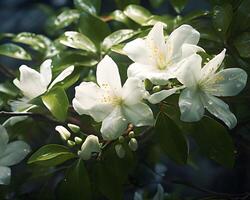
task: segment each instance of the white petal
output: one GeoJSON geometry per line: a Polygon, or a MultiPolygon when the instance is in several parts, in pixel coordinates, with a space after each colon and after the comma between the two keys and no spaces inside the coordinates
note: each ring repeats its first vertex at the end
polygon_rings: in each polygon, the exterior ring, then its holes
{"type": "Polygon", "coordinates": [[[9,167],[1,166],[0,167],[0,185],[9,185],[11,176],[11,169],[9,167]]]}
{"type": "Polygon", "coordinates": [[[198,52],[204,52],[206,51],[202,48],[196,45],[191,44],[187,44],[185,42],[182,46],[182,59],[186,58],[198,52]]]}
{"type": "Polygon", "coordinates": [[[194,89],[186,88],[181,93],[179,99],[179,105],[181,113],[181,120],[184,121],[188,122],[199,121],[202,117],[204,114],[204,108],[200,98],[200,93],[198,92],[194,89]]]}
{"type": "Polygon", "coordinates": [[[30,146],[26,143],[22,141],[15,141],[8,144],[6,149],[0,157],[0,166],[11,166],[16,164],[22,161],[27,155],[30,151],[30,146]]]}
{"type": "Polygon", "coordinates": [[[48,87],[44,85],[41,75],[36,71],[24,65],[23,65],[19,68],[20,72],[20,80],[16,79],[13,82],[22,92],[24,95],[30,99],[32,99],[38,96],[39,96],[45,92],[46,92],[47,88],[48,87]]]}
{"type": "Polygon", "coordinates": [[[217,55],[212,59],[203,67],[201,71],[202,75],[201,75],[203,79],[206,79],[213,75],[218,69],[223,61],[225,56],[226,49],[224,49],[221,53],[217,55]]]}
{"type": "Polygon", "coordinates": [[[198,82],[200,78],[201,65],[202,59],[199,55],[195,54],[193,55],[188,57],[179,67],[179,69],[177,75],[177,79],[183,84],[187,87],[191,87],[197,85],[198,82]]]}
{"type": "Polygon", "coordinates": [[[106,55],[99,63],[97,66],[97,70],[96,74],[97,82],[102,89],[109,90],[113,92],[114,94],[118,94],[120,92],[121,88],[121,81],[119,72],[118,68],[116,64],[112,59],[112,58],[106,55]]]}
{"type": "Polygon", "coordinates": [[[175,87],[177,88],[173,88],[168,90],[163,90],[159,92],[157,92],[153,94],[148,97],[148,101],[153,104],[156,104],[160,102],[166,98],[170,96],[176,92],[177,91],[183,88],[184,87],[175,87]]]}
{"type": "Polygon", "coordinates": [[[99,122],[101,121],[111,113],[113,109],[113,107],[109,102],[105,102],[104,98],[105,94],[103,90],[96,85],[95,83],[91,82],[84,82],[75,88],[76,92],[75,97],[73,100],[73,106],[76,111],[81,115],[84,114],[89,115],[94,118],[95,121],[99,122]]]}
{"type": "Polygon", "coordinates": [[[243,70],[239,68],[229,68],[231,69],[226,69],[221,71],[217,73],[208,80],[204,86],[204,90],[209,93],[216,96],[234,96],[241,92],[245,86],[247,81],[247,73],[243,70]]]}
{"type": "Polygon", "coordinates": [[[229,110],[229,106],[221,100],[220,99],[208,94],[205,94],[201,96],[202,101],[206,109],[213,115],[221,120],[231,129],[235,127],[237,123],[237,120],[234,114],[229,110]]]}
{"type": "Polygon", "coordinates": [[[147,92],[144,87],[144,86],[143,82],[140,79],[136,78],[132,78],[132,77],[127,79],[122,89],[122,99],[124,100],[125,104],[129,105],[137,103],[140,101],[146,96],[147,92]]]}
{"type": "Polygon", "coordinates": [[[168,57],[171,58],[179,57],[181,54],[182,49],[182,45],[186,43],[187,44],[191,44],[195,45],[198,43],[200,36],[199,32],[189,25],[183,25],[179,27],[172,32],[167,40],[167,43],[168,57]]]}
{"type": "Polygon", "coordinates": [[[122,106],[122,111],[124,114],[127,120],[136,126],[152,126],[154,123],[154,119],[152,111],[148,105],[140,102],[141,103],[139,103],[132,105],[126,105],[122,106]]]}
{"type": "Polygon", "coordinates": [[[50,83],[52,79],[52,72],[51,67],[52,61],[53,60],[49,59],[47,60],[46,60],[41,64],[40,69],[40,73],[43,79],[41,79],[45,82],[44,83],[46,86],[47,87],[50,83]]]}
{"type": "Polygon", "coordinates": [[[141,39],[142,38],[138,38],[134,40],[130,42],[129,42],[125,45],[123,49],[125,53],[126,53],[129,58],[135,62],[148,65],[150,64],[154,64],[152,62],[152,56],[150,51],[146,44],[145,40],[141,39]]]}
{"type": "Polygon", "coordinates": [[[9,139],[8,133],[7,132],[5,128],[1,125],[0,126],[0,156],[3,151],[4,153],[5,148],[6,149],[9,139]]]}
{"type": "Polygon", "coordinates": [[[89,160],[91,158],[92,154],[93,153],[97,153],[101,151],[99,140],[97,136],[93,135],[88,135],[81,147],[81,151],[79,153],[79,157],[83,159],[84,160],[89,160]]]}
{"type": "Polygon", "coordinates": [[[67,77],[72,74],[74,70],[74,66],[73,65],[69,67],[62,71],[55,79],[50,85],[48,89],[49,90],[56,84],[62,81],[67,77]]]}
{"type": "Polygon", "coordinates": [[[117,106],[110,115],[109,115],[103,120],[101,128],[102,137],[106,140],[112,140],[116,139],[123,134],[127,127],[128,123],[128,122],[124,117],[119,106],[117,106]]]}

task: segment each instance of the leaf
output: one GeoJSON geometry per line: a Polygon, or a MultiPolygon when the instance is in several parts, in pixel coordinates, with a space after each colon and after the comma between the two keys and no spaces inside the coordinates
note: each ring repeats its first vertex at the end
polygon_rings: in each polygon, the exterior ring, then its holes
{"type": "Polygon", "coordinates": [[[184,24],[182,23],[187,23],[193,20],[201,17],[207,16],[211,13],[209,11],[205,11],[203,10],[201,11],[194,11],[188,14],[183,17],[182,18],[181,23],[184,24]]]}
{"type": "Polygon", "coordinates": [[[236,38],[234,42],[234,45],[238,51],[241,57],[248,58],[250,58],[250,32],[247,32],[243,33],[236,38]]]}
{"type": "Polygon", "coordinates": [[[100,12],[101,4],[101,0],[74,0],[74,3],[75,7],[81,11],[84,11],[94,15],[96,15],[100,12]]]}
{"type": "Polygon", "coordinates": [[[157,8],[161,6],[165,1],[166,0],[149,0],[149,1],[152,6],[152,7],[157,8]]]}
{"type": "Polygon", "coordinates": [[[235,14],[234,22],[235,30],[239,32],[242,32],[240,31],[245,30],[250,27],[250,22],[249,24],[250,18],[250,11],[249,13],[250,7],[250,1],[248,0],[243,0],[239,6],[235,14]]]}
{"type": "Polygon", "coordinates": [[[54,144],[49,144],[44,146],[39,149],[29,158],[28,163],[29,164],[37,164],[49,167],[51,166],[55,166],[61,164],[66,161],[68,160],[77,157],[71,152],[70,152],[68,148],[62,145],[54,144]]]}
{"type": "Polygon", "coordinates": [[[170,158],[180,164],[184,164],[187,162],[188,154],[188,146],[187,141],[185,137],[180,129],[175,123],[172,119],[171,119],[164,113],[160,112],[157,117],[155,127],[156,134],[160,145],[164,153],[170,158]]]}
{"type": "Polygon", "coordinates": [[[109,24],[107,24],[99,18],[88,13],[82,13],[80,17],[79,24],[79,31],[86,36],[92,41],[94,42],[97,48],[99,48],[100,44],[103,40],[104,38],[110,34],[110,29],[108,25],[109,24]]]}
{"type": "Polygon", "coordinates": [[[231,5],[230,4],[226,4],[222,6],[215,6],[213,9],[213,16],[212,14],[213,19],[213,23],[215,30],[219,33],[224,37],[225,37],[232,20],[233,14],[233,9],[231,5]]]}
{"type": "Polygon", "coordinates": [[[57,190],[58,194],[58,199],[65,200],[71,199],[78,200],[87,199],[85,200],[90,200],[92,195],[91,194],[91,184],[89,178],[88,173],[84,165],[84,162],[80,159],[79,159],[70,167],[65,177],[59,185],[57,190]]]}
{"type": "Polygon", "coordinates": [[[234,146],[232,140],[232,139],[226,130],[221,124],[211,118],[205,117],[200,121],[193,124],[193,126],[194,130],[192,131],[191,135],[199,146],[200,150],[205,154],[211,159],[214,160],[224,166],[232,168],[234,164],[235,155],[234,154],[234,146]]]}
{"type": "Polygon", "coordinates": [[[2,55],[18,59],[27,60],[31,60],[31,56],[21,47],[11,43],[7,43],[7,44],[0,45],[0,55],[2,55]]]}
{"type": "Polygon", "coordinates": [[[121,9],[125,8],[127,5],[132,4],[140,4],[140,0],[115,0],[115,2],[118,8],[121,9]]]}
{"type": "Polygon", "coordinates": [[[95,45],[89,38],[82,34],[77,32],[71,31],[67,31],[59,38],[59,42],[66,46],[77,49],[79,49],[94,53],[97,51],[95,45]]]}
{"type": "Polygon", "coordinates": [[[123,29],[116,31],[111,34],[105,38],[102,44],[103,49],[106,51],[113,47],[113,46],[118,45],[118,44],[127,40],[136,35],[138,32],[135,31],[130,29],[123,29]]]}
{"type": "Polygon", "coordinates": [[[63,121],[66,119],[68,110],[69,104],[68,98],[64,90],[60,87],[56,87],[44,95],[42,96],[42,100],[45,106],[49,109],[53,116],[57,118],[58,120],[63,121]]]}
{"type": "Polygon", "coordinates": [[[132,27],[136,27],[136,23],[133,21],[128,17],[120,10],[116,10],[112,12],[110,16],[112,19],[120,22],[125,24],[129,27],[134,28],[132,27]]]}
{"type": "Polygon", "coordinates": [[[135,5],[130,5],[126,7],[124,11],[125,15],[134,21],[139,24],[143,24],[144,23],[151,17],[151,13],[148,10],[141,6],[135,5]]]}
{"type": "Polygon", "coordinates": [[[171,16],[164,16],[152,15],[146,22],[141,25],[146,26],[152,26],[156,24],[157,22],[161,22],[165,24],[167,29],[170,30],[172,30],[173,26],[173,17],[171,16]]]}
{"type": "Polygon", "coordinates": [[[179,13],[183,10],[186,5],[188,1],[189,0],[170,0],[170,2],[174,8],[177,13],[179,13]]]}

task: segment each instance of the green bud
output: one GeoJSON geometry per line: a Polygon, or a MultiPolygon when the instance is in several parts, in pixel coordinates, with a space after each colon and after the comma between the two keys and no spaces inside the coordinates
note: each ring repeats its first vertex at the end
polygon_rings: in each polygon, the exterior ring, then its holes
{"type": "Polygon", "coordinates": [[[124,141],[124,137],[122,136],[120,136],[118,140],[119,140],[120,143],[123,143],[124,141]]]}
{"type": "Polygon", "coordinates": [[[152,90],[153,86],[152,82],[148,79],[145,79],[144,83],[146,91],[147,90],[148,91],[152,90]]]}
{"type": "Polygon", "coordinates": [[[80,127],[74,124],[68,124],[68,126],[72,132],[76,133],[80,131],[80,127]]]}
{"type": "Polygon", "coordinates": [[[82,143],[82,139],[79,137],[75,137],[74,140],[76,144],[81,144],[82,143]]]}
{"type": "Polygon", "coordinates": [[[129,137],[132,138],[136,135],[135,134],[134,131],[130,131],[129,133],[129,137]]]}
{"type": "Polygon", "coordinates": [[[71,147],[75,146],[76,143],[74,141],[70,140],[68,140],[67,143],[68,146],[71,147]]]}
{"type": "Polygon", "coordinates": [[[153,87],[153,92],[155,93],[161,91],[161,86],[158,85],[153,87]]]}
{"type": "Polygon", "coordinates": [[[129,146],[132,151],[136,151],[138,148],[138,143],[136,139],[135,138],[131,138],[131,141],[130,139],[128,146],[129,144],[129,146]]]}
{"type": "Polygon", "coordinates": [[[119,158],[124,158],[125,154],[126,154],[125,150],[121,144],[117,144],[116,146],[115,144],[115,149],[116,153],[119,158]]]}
{"type": "Polygon", "coordinates": [[[56,126],[55,130],[59,133],[62,139],[66,141],[67,140],[70,138],[71,134],[65,127],[61,126],[56,126]]]}

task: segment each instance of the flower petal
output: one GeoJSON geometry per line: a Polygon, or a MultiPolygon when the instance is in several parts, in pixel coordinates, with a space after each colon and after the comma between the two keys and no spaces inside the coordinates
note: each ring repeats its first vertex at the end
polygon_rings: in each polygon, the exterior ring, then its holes
{"type": "Polygon", "coordinates": [[[196,45],[184,43],[182,46],[182,59],[186,58],[198,52],[204,52],[206,51],[202,48],[196,45]]]}
{"type": "Polygon", "coordinates": [[[110,115],[109,115],[103,120],[101,128],[102,137],[106,140],[112,140],[116,139],[123,134],[127,127],[128,123],[128,122],[124,117],[119,106],[117,106],[110,115]]]}
{"type": "Polygon", "coordinates": [[[33,69],[32,69],[25,65],[23,65],[19,68],[20,72],[20,80],[16,79],[12,82],[22,91],[23,95],[31,99],[35,98],[46,92],[47,88],[42,81],[42,77],[41,76],[38,72],[33,69]]]}
{"type": "Polygon", "coordinates": [[[8,133],[7,132],[5,128],[1,125],[0,126],[0,154],[6,149],[9,139],[8,133]]]}
{"type": "Polygon", "coordinates": [[[49,85],[52,79],[52,72],[51,68],[52,60],[50,59],[45,60],[41,65],[40,68],[40,73],[42,77],[42,79],[46,87],[49,85]]]}
{"type": "Polygon", "coordinates": [[[179,105],[181,113],[181,120],[184,121],[188,122],[199,121],[202,117],[204,114],[204,107],[201,101],[200,97],[200,93],[195,90],[196,89],[186,88],[181,93],[179,99],[179,105]]]}
{"type": "Polygon", "coordinates": [[[0,157],[0,166],[11,166],[16,164],[22,161],[27,155],[31,150],[30,151],[30,146],[26,143],[22,141],[15,141],[8,144],[6,149],[0,157]]]}
{"type": "Polygon", "coordinates": [[[201,69],[201,73],[202,79],[206,79],[208,78],[216,72],[220,66],[224,59],[226,50],[225,48],[221,53],[217,55],[212,59],[201,69]]]}
{"type": "Polygon", "coordinates": [[[226,69],[221,71],[217,73],[208,80],[204,86],[204,90],[209,93],[215,96],[234,96],[241,92],[245,86],[247,81],[247,73],[243,70],[239,68],[229,68],[231,69],[226,69]]]}
{"type": "Polygon", "coordinates": [[[89,160],[91,158],[92,154],[93,153],[97,153],[101,151],[101,149],[98,137],[94,135],[88,135],[81,147],[81,150],[78,155],[80,155],[78,156],[84,160],[89,160]]]}
{"type": "Polygon", "coordinates": [[[11,176],[11,169],[9,167],[1,166],[0,167],[0,185],[9,185],[11,176]]]}
{"type": "Polygon", "coordinates": [[[122,111],[126,117],[126,119],[134,125],[137,126],[152,126],[154,123],[154,118],[153,113],[149,106],[146,104],[141,102],[133,105],[125,105],[122,107],[122,111]]]}
{"type": "Polygon", "coordinates": [[[118,68],[116,64],[112,59],[112,58],[106,55],[99,63],[97,66],[97,70],[96,74],[97,82],[102,89],[111,91],[115,94],[117,94],[120,92],[121,88],[121,81],[119,72],[118,68]]]}
{"type": "Polygon", "coordinates": [[[80,85],[75,88],[76,92],[75,97],[73,100],[73,106],[76,111],[81,115],[84,114],[89,115],[94,118],[95,121],[99,122],[101,121],[111,113],[113,109],[113,107],[109,102],[105,102],[104,96],[104,91],[95,84],[96,83],[90,82],[82,82],[80,85]]]}
{"type": "Polygon", "coordinates": [[[49,90],[56,84],[62,81],[67,77],[72,74],[74,70],[74,66],[73,65],[69,67],[62,71],[54,80],[50,85],[48,89],[49,90]]]}

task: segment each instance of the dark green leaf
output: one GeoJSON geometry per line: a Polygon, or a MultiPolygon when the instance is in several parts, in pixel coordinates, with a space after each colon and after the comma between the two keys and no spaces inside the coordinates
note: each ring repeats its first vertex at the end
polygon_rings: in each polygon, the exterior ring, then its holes
{"type": "Polygon", "coordinates": [[[77,157],[72,153],[71,153],[67,147],[61,145],[55,144],[49,144],[44,146],[39,149],[29,158],[28,163],[29,164],[33,164],[33,163],[45,166],[55,166],[61,164],[66,161],[75,157],[77,157]]]}
{"type": "Polygon", "coordinates": [[[120,10],[115,10],[115,11],[111,13],[110,17],[112,17],[112,19],[120,22],[125,24],[129,27],[135,27],[136,23],[134,22],[128,17],[120,10]]]}
{"type": "Polygon", "coordinates": [[[140,0],[115,0],[115,2],[118,8],[120,9],[124,9],[127,5],[132,4],[139,4],[140,2],[140,0]]]}
{"type": "Polygon", "coordinates": [[[0,45],[0,55],[2,55],[14,58],[25,60],[31,60],[31,56],[21,47],[14,44],[8,43],[6,44],[0,45]]]}
{"type": "Polygon", "coordinates": [[[45,106],[49,109],[53,116],[57,118],[59,120],[63,121],[66,119],[67,115],[68,108],[69,104],[68,98],[64,90],[60,87],[56,87],[44,95],[42,96],[42,100],[45,106]]]}
{"type": "Polygon", "coordinates": [[[235,19],[234,24],[236,31],[241,32],[239,31],[245,30],[250,27],[250,22],[249,24],[250,18],[250,11],[249,13],[250,7],[250,1],[248,0],[243,0],[239,7],[238,8],[235,15],[235,19]]]}
{"type": "Polygon", "coordinates": [[[126,7],[124,11],[125,15],[134,21],[139,24],[143,24],[144,23],[151,17],[151,13],[148,10],[141,6],[135,5],[130,5],[126,7]]]}
{"type": "Polygon", "coordinates": [[[211,159],[225,166],[229,167],[233,167],[234,163],[234,146],[232,140],[232,139],[229,134],[226,130],[221,124],[211,118],[205,117],[200,121],[198,122],[193,125],[194,129],[191,134],[199,146],[200,150],[205,154],[211,159]]]}
{"type": "Polygon", "coordinates": [[[249,32],[245,32],[240,35],[235,39],[234,44],[238,51],[241,57],[248,58],[250,58],[250,34],[249,32]]]}
{"type": "Polygon", "coordinates": [[[208,11],[194,11],[188,14],[183,17],[182,18],[181,23],[187,23],[193,20],[201,17],[207,16],[211,13],[208,11]]]}
{"type": "Polygon", "coordinates": [[[165,1],[166,0],[149,0],[151,5],[155,8],[157,8],[161,6],[165,1]]]}
{"type": "Polygon", "coordinates": [[[174,8],[177,13],[179,13],[183,10],[186,5],[188,1],[189,0],[170,0],[170,2],[174,8]]]}
{"type": "Polygon", "coordinates": [[[187,163],[188,153],[188,146],[187,141],[185,137],[180,129],[175,123],[172,119],[171,119],[164,113],[160,112],[157,117],[155,126],[156,136],[163,151],[167,156],[178,163],[183,164],[187,163]]]}
{"type": "Polygon", "coordinates": [[[74,164],[68,171],[65,177],[59,185],[58,192],[58,198],[61,200],[67,200],[71,199],[78,200],[91,200],[91,186],[87,170],[86,169],[83,161],[79,159],[74,164]]]}
{"type": "Polygon", "coordinates": [[[74,0],[74,3],[75,7],[79,9],[80,11],[84,11],[94,15],[97,15],[99,13],[101,6],[101,0],[74,0]]]}

